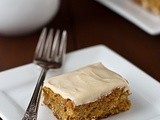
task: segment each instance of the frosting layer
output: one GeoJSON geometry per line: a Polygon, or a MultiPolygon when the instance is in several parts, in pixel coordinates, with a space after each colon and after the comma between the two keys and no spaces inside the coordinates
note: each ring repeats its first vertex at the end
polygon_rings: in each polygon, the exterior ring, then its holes
{"type": "Polygon", "coordinates": [[[129,90],[128,83],[125,79],[116,73],[108,69],[100,63],[96,63],[94,64],[93,64],[77,70],[57,76],[51,78],[47,80],[45,80],[44,85],[45,86],[49,88],[56,93],[60,94],[63,98],[72,100],[75,104],[76,106],[84,104],[95,101],[102,96],[107,95],[111,93],[113,89],[118,88],[124,88],[125,90],[129,90]]]}

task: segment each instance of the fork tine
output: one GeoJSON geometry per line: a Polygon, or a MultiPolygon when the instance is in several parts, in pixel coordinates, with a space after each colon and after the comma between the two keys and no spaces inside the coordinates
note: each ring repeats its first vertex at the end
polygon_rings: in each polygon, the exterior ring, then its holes
{"type": "Polygon", "coordinates": [[[40,58],[42,56],[43,52],[44,44],[46,37],[47,33],[47,29],[45,27],[42,31],[40,36],[39,39],[38,43],[36,47],[35,54],[35,58],[40,58]]]}
{"type": "Polygon", "coordinates": [[[55,34],[53,43],[52,48],[51,58],[56,58],[57,54],[58,54],[58,50],[60,41],[60,30],[57,30],[55,34]]]}
{"type": "Polygon", "coordinates": [[[66,52],[66,47],[67,43],[66,45],[67,41],[67,33],[65,29],[62,33],[61,42],[59,52],[59,56],[58,54],[59,61],[62,61],[66,52]]]}
{"type": "Polygon", "coordinates": [[[53,39],[53,29],[50,29],[46,42],[44,48],[43,59],[45,59],[49,61],[50,61],[50,56],[52,51],[51,51],[53,39]]]}

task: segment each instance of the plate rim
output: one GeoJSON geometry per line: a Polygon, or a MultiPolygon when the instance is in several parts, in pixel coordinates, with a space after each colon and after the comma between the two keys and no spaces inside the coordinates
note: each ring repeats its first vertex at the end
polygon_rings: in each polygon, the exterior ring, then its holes
{"type": "MultiPolygon", "coordinates": [[[[149,26],[142,20],[136,16],[132,15],[132,12],[129,12],[122,8],[121,6],[114,3],[116,1],[114,0],[94,0],[101,4],[110,9],[124,18],[132,23],[138,27],[142,30],[151,35],[156,35],[160,34],[160,27],[159,29],[157,28],[153,28],[149,26]]],[[[152,13],[147,11],[148,10],[145,10],[140,6],[137,4],[138,5],[134,4],[133,5],[137,7],[135,10],[137,10],[138,13],[139,10],[137,8],[140,8],[141,10],[142,11],[148,13],[149,16],[149,13],[151,17],[155,15],[153,14],[152,13]]],[[[124,0],[120,0],[123,1],[125,3],[127,1],[127,2],[131,2],[131,0],[124,0]]],[[[156,22],[153,21],[152,23],[157,25],[156,22]]],[[[134,3],[133,1],[132,3],[134,3]]],[[[132,9],[131,7],[130,9],[132,9]]]]}

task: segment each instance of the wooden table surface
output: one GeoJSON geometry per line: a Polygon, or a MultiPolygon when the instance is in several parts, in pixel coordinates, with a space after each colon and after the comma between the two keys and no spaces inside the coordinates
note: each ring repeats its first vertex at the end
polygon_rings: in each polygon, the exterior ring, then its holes
{"type": "MultiPolygon", "coordinates": [[[[118,53],[125,58],[137,66],[157,80],[160,81],[160,35],[152,36],[146,33],[136,26],[119,15],[113,12],[107,8],[98,3],[93,0],[75,0],[77,1],[71,0],[61,0],[61,6],[57,15],[51,22],[46,25],[48,28],[52,27],[56,28],[65,29],[68,31],[68,39],[67,52],[76,50],[90,46],[98,44],[103,44],[107,46],[118,53]]],[[[28,35],[7,37],[2,35],[0,37],[0,71],[6,70],[15,67],[26,64],[32,62],[32,59],[34,52],[38,39],[41,30],[37,31],[28,35]]]]}

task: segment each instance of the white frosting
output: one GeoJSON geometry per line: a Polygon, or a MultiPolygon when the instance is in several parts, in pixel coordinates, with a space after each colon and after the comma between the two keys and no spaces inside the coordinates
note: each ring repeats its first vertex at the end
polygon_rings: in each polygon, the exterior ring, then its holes
{"type": "Polygon", "coordinates": [[[48,87],[56,93],[60,94],[63,98],[72,100],[77,106],[80,105],[95,101],[99,98],[104,95],[107,95],[111,93],[113,89],[118,88],[125,88],[125,90],[129,90],[128,84],[126,80],[122,77],[116,73],[110,70],[105,67],[100,63],[95,63],[97,64],[90,65],[72,72],[67,73],[57,76],[53,77],[49,79],[44,82],[44,86],[48,87]]]}

